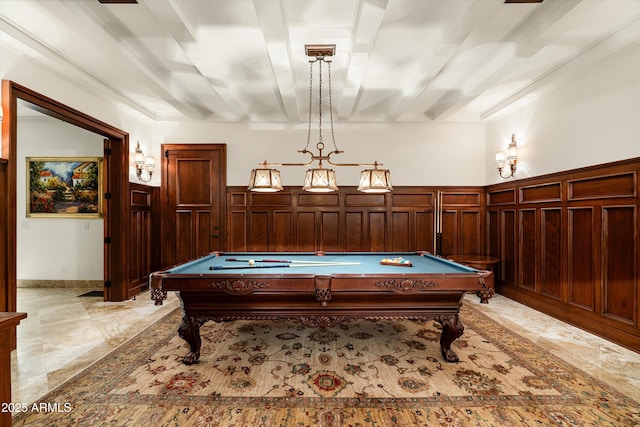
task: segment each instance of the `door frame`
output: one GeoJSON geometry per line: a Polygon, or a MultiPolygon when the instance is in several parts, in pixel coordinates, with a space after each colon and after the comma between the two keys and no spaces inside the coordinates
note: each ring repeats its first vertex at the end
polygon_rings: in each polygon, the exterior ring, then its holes
{"type": "Polygon", "coordinates": [[[37,111],[105,137],[105,166],[104,170],[105,198],[103,205],[105,246],[104,255],[104,272],[105,278],[104,301],[122,301],[128,298],[128,285],[130,281],[129,260],[128,254],[130,249],[129,222],[130,201],[128,197],[129,141],[128,133],[10,80],[2,80],[2,107],[4,115],[2,122],[2,151],[0,158],[6,165],[6,182],[3,191],[6,196],[0,200],[0,254],[5,254],[0,259],[0,311],[16,311],[17,299],[17,216],[16,212],[17,200],[17,103],[18,99],[31,103],[37,111]]]}

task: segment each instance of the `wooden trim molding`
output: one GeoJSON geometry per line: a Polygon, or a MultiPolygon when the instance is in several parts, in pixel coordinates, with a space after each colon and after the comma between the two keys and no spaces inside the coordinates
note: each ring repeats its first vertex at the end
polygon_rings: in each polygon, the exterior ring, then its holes
{"type": "Polygon", "coordinates": [[[4,115],[2,123],[2,156],[6,162],[6,168],[0,173],[3,177],[2,192],[5,196],[0,203],[0,242],[2,242],[0,261],[0,304],[1,311],[16,311],[16,216],[17,124],[17,99],[29,102],[32,107],[45,114],[105,137],[105,146],[110,154],[105,156],[105,191],[110,193],[111,197],[103,202],[104,211],[105,237],[110,237],[110,243],[105,244],[104,258],[105,272],[105,283],[109,283],[110,287],[105,287],[105,299],[111,301],[121,301],[127,298],[130,279],[129,264],[129,218],[130,210],[128,173],[129,165],[129,134],[121,130],[41,94],[9,80],[2,80],[2,106],[4,115]]]}

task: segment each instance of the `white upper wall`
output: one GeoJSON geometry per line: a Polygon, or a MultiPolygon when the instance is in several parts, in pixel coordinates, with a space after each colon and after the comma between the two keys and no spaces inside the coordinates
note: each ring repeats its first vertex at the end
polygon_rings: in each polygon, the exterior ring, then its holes
{"type": "Polygon", "coordinates": [[[599,63],[595,66],[575,76],[554,90],[546,93],[515,111],[486,124],[486,168],[487,184],[500,182],[493,160],[496,151],[506,149],[512,134],[516,135],[519,159],[515,178],[518,179],[620,160],[629,158],[640,157],[640,47],[636,45],[633,49],[628,49],[599,63]]]}
{"type": "Polygon", "coordinates": [[[103,150],[102,137],[62,121],[42,116],[19,119],[18,126],[17,180],[17,277],[21,280],[103,280],[104,276],[103,242],[104,228],[102,218],[85,219],[69,217],[62,218],[26,217],[27,190],[26,175],[26,157],[101,157],[103,150]]]}
{"type": "MultiPolygon", "coordinates": [[[[376,160],[391,171],[393,185],[403,186],[414,185],[472,185],[484,182],[484,125],[480,123],[393,123],[348,123],[337,125],[335,129],[336,144],[344,153],[332,156],[332,161],[338,163],[372,163],[376,160]]],[[[249,126],[242,124],[192,124],[166,123],[155,127],[153,141],[158,150],[152,154],[159,157],[159,143],[226,143],[228,162],[227,185],[240,186],[248,184],[250,170],[265,160],[272,162],[305,163],[310,157],[296,152],[305,147],[307,139],[307,124],[296,126],[285,124],[256,124],[249,126]]],[[[339,186],[357,186],[362,167],[333,167],[336,172],[339,186]]],[[[284,185],[301,186],[306,167],[279,167],[284,185]]],[[[329,130],[323,130],[323,140],[327,149],[332,150],[331,134],[329,130]]],[[[312,131],[310,147],[314,152],[317,139],[317,129],[312,131]]]]}

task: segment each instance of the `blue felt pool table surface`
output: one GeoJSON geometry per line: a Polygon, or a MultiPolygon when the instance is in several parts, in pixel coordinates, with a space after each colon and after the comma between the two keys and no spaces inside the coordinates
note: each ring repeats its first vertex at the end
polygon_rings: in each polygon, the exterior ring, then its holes
{"type": "Polygon", "coordinates": [[[226,252],[218,254],[214,253],[169,269],[166,273],[179,275],[254,274],[285,275],[300,274],[338,275],[381,274],[455,274],[476,273],[478,270],[427,253],[377,252],[358,253],[354,252],[344,253],[326,253],[323,257],[312,253],[256,252],[226,252]],[[401,258],[410,262],[412,266],[388,265],[381,264],[382,259],[401,258]],[[353,263],[354,265],[319,265],[300,266],[308,261],[314,263],[320,262],[327,263],[353,263]],[[245,261],[229,261],[230,257],[246,261],[250,259],[257,261],[252,267],[245,261]],[[271,260],[294,261],[293,263],[277,262],[263,262],[259,260],[271,260]]]}

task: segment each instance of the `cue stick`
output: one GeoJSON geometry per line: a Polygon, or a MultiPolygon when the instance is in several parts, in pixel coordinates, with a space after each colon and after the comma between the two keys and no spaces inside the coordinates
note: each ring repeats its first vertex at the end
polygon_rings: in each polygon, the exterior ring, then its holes
{"type": "Polygon", "coordinates": [[[256,266],[258,265],[250,266],[234,266],[230,265],[216,266],[210,266],[208,270],[238,269],[251,269],[274,268],[283,268],[306,267],[314,267],[335,266],[356,265],[360,265],[360,263],[330,263],[318,264],[312,263],[314,264],[288,264],[268,265],[256,266]]]}
{"type": "MultiPolygon", "coordinates": [[[[268,259],[254,259],[253,262],[260,262],[283,263],[292,263],[311,264],[326,265],[324,264],[337,265],[355,265],[355,263],[344,262],[336,261],[318,261],[312,260],[308,261],[304,260],[290,260],[268,259]]],[[[251,259],[232,258],[226,258],[226,261],[235,262],[247,262],[251,259]]]]}

